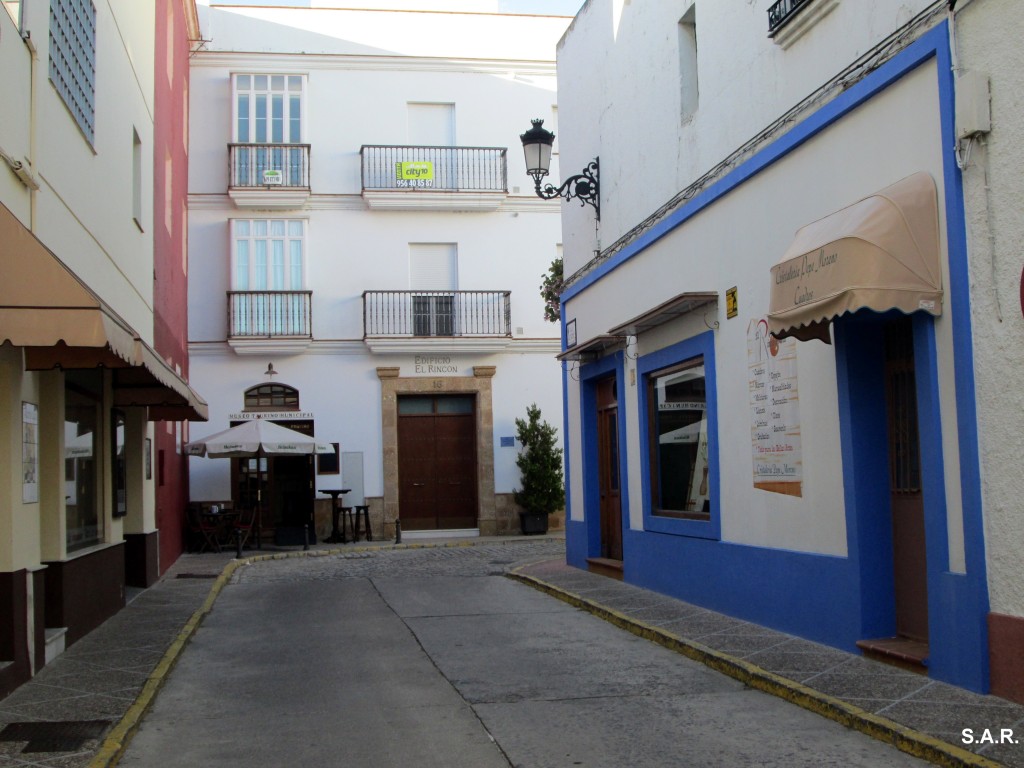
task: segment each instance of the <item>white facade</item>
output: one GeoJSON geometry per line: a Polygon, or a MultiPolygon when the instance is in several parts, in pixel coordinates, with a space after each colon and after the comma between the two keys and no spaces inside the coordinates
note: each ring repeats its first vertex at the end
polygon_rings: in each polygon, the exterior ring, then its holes
{"type": "MultiPolygon", "coordinates": [[[[1021,20],[1008,4],[975,0],[949,13],[946,2],[901,2],[897,10],[836,0],[813,0],[769,34],[768,3],[637,3],[589,0],[558,47],[559,105],[564,170],[601,157],[601,222],[595,233],[591,211],[564,207],[567,446],[570,471],[567,530],[571,563],[617,560],[627,579],[721,610],[842,647],[875,649],[883,637],[914,643],[931,675],[979,690],[989,686],[988,610],[1022,617],[1018,555],[1021,531],[1004,510],[1018,480],[1011,467],[1016,393],[1003,385],[1014,363],[1005,346],[1020,328],[1019,261],[993,247],[1016,230],[1005,206],[1020,193],[1010,154],[1020,131],[1020,112],[1011,94],[1019,83],[1020,53],[1008,51],[1021,20]],[[920,173],[933,187],[936,273],[941,299],[909,314],[910,357],[899,357],[886,339],[897,320],[884,302],[852,313],[823,311],[833,344],[785,339],[776,350],[792,390],[779,387],[765,415],[755,400],[760,375],[758,323],[799,306],[823,286],[801,276],[791,307],[772,306],[773,286],[790,278],[771,271],[807,224],[838,233],[823,241],[818,276],[831,265],[827,251],[850,236],[840,212],[920,173]],[[671,436],[660,428],[674,405],[662,400],[681,368],[703,362],[699,455],[682,468],[707,479],[685,508],[659,503],[687,479],[667,477],[671,436]],[[979,133],[963,174],[953,151],[956,107],[979,95],[949,75],[953,66],[992,77],[992,131],[979,133]],[[892,383],[880,349],[910,365],[916,406],[898,412],[915,424],[919,439],[889,445],[885,387],[892,383]],[[610,413],[618,430],[622,522],[609,533],[600,468],[608,459],[601,424],[610,413]],[[922,566],[916,576],[903,576],[904,550],[891,513],[910,496],[923,512],[911,539],[922,566]],[[907,467],[885,458],[903,450],[918,452],[907,467]],[[777,427],[784,436],[766,449],[761,437],[777,427]],[[994,318],[995,287],[1002,293],[1002,322],[994,318]],[[950,53],[950,29],[959,37],[959,62],[950,53]],[[984,203],[985,168],[997,183],[984,203]],[[1005,176],[993,158],[1007,152],[1005,176]],[[672,314],[657,308],[681,296],[672,314]]],[[[1020,624],[1009,622],[998,653],[1005,653],[1020,624]]],[[[840,297],[856,293],[852,283],[824,286],[840,297]]],[[[907,287],[886,282],[881,288],[897,295],[907,287]]]]}
{"type": "MultiPolygon", "coordinates": [[[[192,59],[190,209],[190,347],[192,379],[205,388],[211,405],[210,433],[246,417],[243,393],[257,384],[284,384],[299,391],[299,411],[274,418],[308,421],[319,440],[338,443],[343,454],[361,454],[361,477],[316,474],[315,489],[361,486],[378,534],[397,517],[394,423],[382,403],[386,379],[406,393],[447,394],[468,388],[475,400],[479,530],[505,530],[509,496],[518,482],[514,447],[501,445],[534,401],[549,421],[561,424],[557,327],[544,321],[538,286],[547,268],[561,254],[558,205],[537,199],[525,174],[518,136],[535,116],[551,119],[555,108],[554,49],[568,19],[454,12],[213,7],[203,10],[204,49],[192,59]],[[276,139],[259,131],[257,76],[286,76],[280,139],[307,146],[308,180],[286,176],[282,185],[245,184],[230,178],[229,144],[276,139]],[[228,313],[228,293],[269,288],[309,294],[310,325],[251,333],[228,313]],[[407,322],[415,291],[469,308],[466,313],[433,302],[422,327],[375,327],[372,307],[394,299],[407,322]],[[248,220],[290,235],[265,269],[255,239],[240,245],[248,220]],[[429,186],[397,185],[395,162],[429,162],[429,186]],[[509,321],[491,311],[508,291],[509,321]],[[376,153],[385,158],[363,176],[362,159],[376,153]],[[455,148],[426,155],[408,154],[421,145],[455,148]],[[271,379],[264,375],[270,363],[279,374],[271,379]]],[[[191,458],[192,500],[231,499],[235,493],[229,461],[191,458]]],[[[323,536],[328,498],[318,492],[316,530],[323,536]]]]}
{"type": "Polygon", "coordinates": [[[201,418],[206,405],[154,348],[154,195],[155,31],[158,25],[153,3],[94,3],[89,0],[25,0],[4,3],[0,13],[0,90],[5,105],[0,118],[0,406],[0,499],[0,600],[6,608],[0,622],[0,695],[28,679],[49,661],[124,605],[126,583],[135,584],[139,569],[158,573],[155,483],[149,449],[154,432],[150,421],[201,418]]]}

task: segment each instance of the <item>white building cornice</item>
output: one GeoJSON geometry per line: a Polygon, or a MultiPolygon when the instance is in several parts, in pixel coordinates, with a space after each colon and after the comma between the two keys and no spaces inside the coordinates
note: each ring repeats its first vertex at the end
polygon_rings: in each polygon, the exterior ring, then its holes
{"type": "Polygon", "coordinates": [[[556,78],[556,66],[554,61],[413,57],[396,55],[373,55],[280,53],[261,51],[246,52],[236,51],[213,51],[205,50],[194,55],[191,61],[192,68],[225,68],[253,73],[307,72],[312,70],[399,71],[471,73],[504,76],[510,79],[556,78]]]}

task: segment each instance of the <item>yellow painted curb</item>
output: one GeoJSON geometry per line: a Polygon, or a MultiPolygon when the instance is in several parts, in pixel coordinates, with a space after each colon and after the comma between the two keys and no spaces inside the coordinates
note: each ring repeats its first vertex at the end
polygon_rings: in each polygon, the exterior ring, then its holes
{"type": "Polygon", "coordinates": [[[109,768],[116,766],[143,718],[176,662],[207,614],[211,611],[218,595],[239,567],[257,562],[305,557],[316,557],[394,549],[448,548],[474,546],[477,542],[473,540],[451,542],[396,544],[384,540],[379,544],[372,543],[359,547],[293,551],[251,556],[240,560],[236,559],[229,562],[216,579],[201,607],[197,609],[168,648],[161,660],[153,670],[139,695],[120,720],[105,737],[100,748],[88,764],[88,768],[109,768]]]}
{"type": "Polygon", "coordinates": [[[751,687],[773,695],[893,746],[901,751],[947,768],[1002,768],[1002,764],[862,709],[835,697],[825,694],[747,662],[631,617],[543,580],[520,572],[526,564],[506,574],[508,578],[518,581],[592,614],[620,628],[702,663],[751,687]]]}

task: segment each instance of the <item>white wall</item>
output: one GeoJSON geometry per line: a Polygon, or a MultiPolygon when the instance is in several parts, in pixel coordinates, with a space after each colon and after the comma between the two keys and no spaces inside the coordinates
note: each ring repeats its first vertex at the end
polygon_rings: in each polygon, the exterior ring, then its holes
{"type": "Polygon", "coordinates": [[[1012,0],[976,0],[958,5],[957,30],[959,62],[964,72],[986,74],[991,80],[992,132],[974,144],[963,176],[972,285],[971,297],[981,449],[991,610],[1000,613],[1024,617],[1024,518],[1020,513],[1020,501],[1024,496],[1024,474],[1020,470],[1019,447],[1024,426],[1024,389],[1018,386],[1024,325],[1020,296],[1022,262],[1019,245],[1024,239],[1024,218],[1020,217],[1024,172],[1024,102],[1020,94],[1020,74],[1024,69],[1024,56],[1019,45],[1022,28],[1021,7],[1012,0]]]}
{"type": "MultiPolygon", "coordinates": [[[[563,167],[574,173],[594,156],[601,154],[602,217],[598,247],[605,248],[698,178],[922,9],[934,4],[929,0],[902,0],[898,3],[843,0],[805,35],[785,48],[767,39],[769,1],[696,3],[699,103],[693,117],[684,121],[680,106],[678,23],[694,1],[640,2],[625,0],[588,0],[559,47],[558,61],[563,167]],[[600,57],[587,54],[596,50],[608,51],[600,57]]],[[[594,244],[573,233],[593,231],[570,205],[565,208],[566,275],[576,270],[590,259],[594,244]],[[572,240],[582,238],[578,248],[572,240]]]]}

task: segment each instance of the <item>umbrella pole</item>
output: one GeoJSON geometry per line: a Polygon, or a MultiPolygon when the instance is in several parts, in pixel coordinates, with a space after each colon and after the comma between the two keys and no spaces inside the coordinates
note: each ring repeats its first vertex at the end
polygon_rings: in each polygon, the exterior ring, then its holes
{"type": "Polygon", "coordinates": [[[262,550],[262,477],[263,471],[261,467],[262,449],[257,454],[257,501],[256,520],[257,542],[257,549],[262,550]]]}

